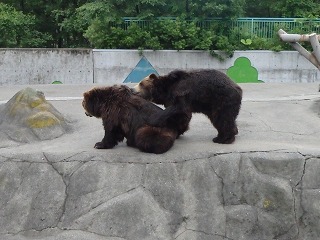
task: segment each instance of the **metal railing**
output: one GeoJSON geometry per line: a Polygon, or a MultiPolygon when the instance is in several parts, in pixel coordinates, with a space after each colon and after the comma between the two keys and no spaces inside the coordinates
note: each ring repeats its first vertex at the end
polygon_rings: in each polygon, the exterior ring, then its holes
{"type": "Polygon", "coordinates": [[[281,28],[289,32],[292,31],[303,33],[318,32],[320,31],[320,19],[291,18],[240,18],[234,21],[231,21],[233,29],[238,28],[240,32],[245,32],[251,36],[257,36],[263,38],[272,38],[277,35],[277,31],[281,28]]]}
{"type": "MultiPolygon", "coordinates": [[[[302,34],[305,33],[312,33],[310,32],[320,33],[320,19],[292,18],[239,18],[235,20],[228,20],[216,18],[201,20],[186,20],[189,22],[194,22],[198,27],[210,30],[214,27],[217,28],[218,24],[224,27],[227,27],[236,32],[249,37],[253,37],[255,36],[263,38],[272,38],[277,35],[277,31],[281,28],[289,32],[292,31],[298,32],[302,34]]],[[[112,25],[126,29],[133,23],[137,24],[140,28],[148,28],[155,21],[161,21],[170,20],[174,21],[177,19],[174,17],[160,17],[154,20],[143,20],[138,18],[130,17],[125,17],[121,23],[112,23],[112,25]]]]}

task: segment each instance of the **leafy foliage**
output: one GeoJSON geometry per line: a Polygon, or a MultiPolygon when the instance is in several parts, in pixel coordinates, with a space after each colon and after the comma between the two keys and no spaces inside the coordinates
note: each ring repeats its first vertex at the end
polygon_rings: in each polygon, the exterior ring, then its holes
{"type": "Polygon", "coordinates": [[[24,14],[20,11],[15,10],[14,8],[0,2],[0,30],[1,34],[0,43],[0,47],[39,47],[44,46],[47,40],[49,40],[49,36],[45,34],[38,32],[35,28],[36,22],[34,16],[24,14]]]}
{"type": "Polygon", "coordinates": [[[303,17],[311,18],[309,17],[319,17],[320,9],[320,5],[318,0],[272,0],[264,1],[256,0],[252,0],[246,5],[245,10],[247,17],[288,17],[294,18],[303,17]]]}
{"type": "MultiPolygon", "coordinates": [[[[244,50],[262,49],[279,51],[285,49],[292,49],[287,44],[280,42],[278,38],[266,39],[253,35],[247,29],[230,28],[230,20],[243,16],[268,17],[303,17],[307,20],[319,17],[320,7],[318,0],[271,0],[263,1],[253,0],[249,1],[241,0],[140,0],[58,0],[54,1],[40,0],[2,0],[0,4],[0,30],[2,34],[0,41],[0,47],[82,47],[105,48],[144,49],[172,49],[181,50],[185,49],[208,50],[212,55],[216,55],[215,50],[223,50],[229,57],[235,49],[244,50]],[[209,18],[220,18],[221,22],[208,26],[199,25],[201,21],[209,18]],[[140,20],[146,20],[146,26],[131,22],[124,22],[122,17],[134,17],[140,20]]],[[[314,27],[312,21],[309,28],[299,30],[311,31],[314,27]]]]}
{"type": "Polygon", "coordinates": [[[169,19],[162,21],[152,21],[148,28],[140,28],[136,23],[131,24],[125,29],[121,26],[113,26],[111,22],[96,21],[89,27],[85,34],[85,35],[92,44],[98,48],[143,49],[152,49],[156,50],[163,49],[174,49],[178,50],[187,49],[199,49],[208,50],[212,44],[212,38],[210,31],[205,30],[197,27],[195,22],[182,19],[171,20],[169,19]],[[109,27],[102,28],[102,26],[109,26],[109,27]]]}

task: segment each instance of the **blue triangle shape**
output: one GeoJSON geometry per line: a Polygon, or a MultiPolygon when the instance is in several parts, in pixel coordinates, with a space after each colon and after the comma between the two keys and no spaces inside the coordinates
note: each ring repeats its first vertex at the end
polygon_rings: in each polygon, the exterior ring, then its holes
{"type": "Polygon", "coordinates": [[[151,74],[154,73],[157,75],[159,75],[158,73],[150,63],[145,57],[142,57],[138,63],[135,67],[123,82],[124,83],[137,83],[141,81],[142,79],[151,74]]]}

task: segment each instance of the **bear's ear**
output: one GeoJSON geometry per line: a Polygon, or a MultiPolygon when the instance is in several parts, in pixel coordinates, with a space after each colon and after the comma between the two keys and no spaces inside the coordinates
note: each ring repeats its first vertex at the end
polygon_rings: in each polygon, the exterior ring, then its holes
{"type": "Polygon", "coordinates": [[[158,79],[158,76],[155,74],[153,73],[149,75],[149,79],[154,80],[158,79]]]}
{"type": "Polygon", "coordinates": [[[84,102],[88,102],[90,97],[90,92],[84,92],[83,95],[83,100],[84,102]]]}
{"type": "Polygon", "coordinates": [[[89,94],[89,92],[84,92],[83,95],[84,98],[87,98],[89,94]]]}

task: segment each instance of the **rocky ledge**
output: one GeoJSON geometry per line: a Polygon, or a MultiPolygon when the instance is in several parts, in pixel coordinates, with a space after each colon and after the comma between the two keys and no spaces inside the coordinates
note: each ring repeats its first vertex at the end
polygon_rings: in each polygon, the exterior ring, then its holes
{"type": "MultiPolygon", "coordinates": [[[[320,238],[320,154],[319,145],[320,139],[319,96],[315,85],[263,85],[243,85],[245,95],[238,123],[240,131],[235,143],[230,145],[213,144],[211,140],[216,133],[207,119],[201,115],[194,115],[188,132],[176,141],[174,147],[165,154],[158,155],[143,153],[128,147],[123,143],[110,150],[99,150],[92,148],[103,136],[101,121],[85,116],[79,98],[64,100],[60,98],[51,102],[63,115],[72,120],[72,131],[53,139],[25,143],[12,140],[0,146],[0,239],[7,240],[66,240],[166,240],[170,239],[185,240],[265,240],[274,239],[315,240],[320,238]]],[[[43,91],[48,93],[50,100],[61,93],[62,86],[44,86],[43,91]]],[[[77,91],[77,97],[90,86],[81,86],[77,91]]],[[[74,88],[63,86],[64,91],[74,93],[74,88]]]]}

